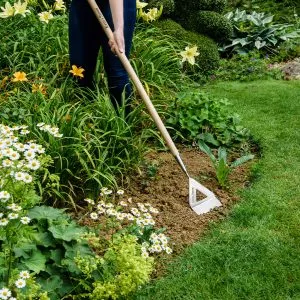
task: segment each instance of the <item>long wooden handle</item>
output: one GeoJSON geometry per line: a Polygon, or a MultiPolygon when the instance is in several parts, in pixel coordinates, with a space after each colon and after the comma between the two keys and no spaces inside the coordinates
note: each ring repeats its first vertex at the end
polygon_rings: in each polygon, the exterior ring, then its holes
{"type": "MultiPolygon", "coordinates": [[[[151,101],[142,84],[135,72],[124,52],[120,53],[117,49],[117,54],[129,76],[130,77],[144,102],[152,118],[157,126],[163,137],[172,154],[176,157],[178,157],[179,153],[167,130],[162,121],[151,101]]],[[[109,40],[113,39],[114,37],[113,33],[104,17],[97,4],[95,0],[87,0],[89,3],[103,29],[107,36],[109,40]]]]}

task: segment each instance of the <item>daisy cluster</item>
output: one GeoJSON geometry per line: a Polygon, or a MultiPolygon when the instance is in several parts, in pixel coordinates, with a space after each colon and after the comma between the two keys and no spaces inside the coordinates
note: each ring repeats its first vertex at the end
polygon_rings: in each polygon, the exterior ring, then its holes
{"type": "MultiPolygon", "coordinates": [[[[29,2],[18,0],[20,1],[16,2],[12,5],[8,2],[7,1],[3,7],[1,7],[0,18],[7,18],[12,17],[16,15],[21,15],[25,18],[27,14],[30,14],[30,11],[27,6],[29,2]]],[[[48,11],[44,11],[38,14],[40,21],[45,23],[49,23],[50,20],[54,18],[53,14],[51,13],[54,11],[65,11],[66,7],[64,1],[62,0],[55,0],[55,1],[52,7],[47,6],[48,11]]]]}
{"type": "MultiPolygon", "coordinates": [[[[155,221],[152,214],[157,214],[160,212],[149,203],[136,203],[136,207],[132,202],[132,199],[130,198],[126,200],[119,200],[116,205],[105,200],[101,200],[96,204],[94,200],[88,198],[84,200],[89,203],[94,208],[94,211],[90,213],[90,218],[93,220],[99,220],[102,216],[105,217],[113,218],[118,221],[123,222],[126,224],[135,224],[138,228],[138,233],[143,237],[144,230],[150,227],[154,227],[155,221]]],[[[150,253],[159,253],[164,251],[169,254],[172,253],[172,249],[168,245],[168,238],[162,233],[158,234],[152,233],[150,237],[149,242],[143,243],[142,248],[142,257],[148,257],[150,253]]],[[[113,191],[106,188],[101,189],[100,196],[112,195],[113,191]]],[[[118,197],[124,194],[124,190],[118,190],[116,193],[118,197]]]]}
{"type": "MultiPolygon", "coordinates": [[[[15,182],[30,184],[33,180],[34,172],[38,170],[41,166],[41,160],[42,156],[45,152],[45,150],[41,145],[37,144],[33,141],[23,143],[19,140],[21,138],[29,133],[28,126],[17,126],[11,127],[0,124],[0,203],[2,207],[4,206],[8,213],[4,215],[3,210],[0,214],[0,226],[6,226],[10,220],[20,219],[21,224],[29,224],[30,220],[27,216],[21,216],[22,207],[13,202],[13,196],[6,190],[2,188],[10,182],[17,183],[15,182]]],[[[45,125],[43,125],[39,128],[55,136],[59,136],[58,129],[45,125]]]]}
{"type": "MultiPolygon", "coordinates": [[[[21,289],[25,287],[26,285],[26,280],[30,278],[30,275],[28,271],[21,271],[19,274],[19,278],[15,281],[15,285],[17,289],[21,289]]],[[[7,300],[16,300],[16,298],[14,297],[12,297],[12,293],[11,290],[5,287],[1,289],[0,290],[0,299],[7,300]]]]}

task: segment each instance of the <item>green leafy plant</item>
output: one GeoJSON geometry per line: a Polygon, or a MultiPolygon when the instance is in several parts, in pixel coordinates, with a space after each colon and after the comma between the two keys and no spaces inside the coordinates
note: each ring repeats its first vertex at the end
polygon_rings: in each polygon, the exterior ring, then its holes
{"type": "Polygon", "coordinates": [[[195,142],[202,140],[212,145],[217,146],[223,145],[226,146],[233,146],[246,141],[249,136],[249,131],[240,125],[240,120],[238,116],[230,114],[228,110],[229,103],[227,99],[216,99],[201,91],[194,92],[186,91],[178,94],[176,99],[170,106],[169,110],[170,116],[166,122],[180,133],[176,133],[176,138],[182,139],[186,141],[195,142]]]}
{"type": "Polygon", "coordinates": [[[227,156],[227,150],[223,147],[219,147],[218,150],[217,156],[213,154],[212,150],[202,141],[199,141],[198,145],[201,150],[202,151],[207,154],[212,162],[215,169],[216,175],[218,182],[222,188],[226,187],[228,183],[228,177],[232,170],[237,167],[254,158],[254,155],[251,154],[243,156],[230,163],[228,163],[227,156]]]}
{"type": "Polygon", "coordinates": [[[237,81],[246,81],[267,79],[271,78],[278,79],[282,79],[282,72],[278,69],[271,69],[270,65],[272,61],[268,56],[262,57],[258,50],[242,54],[235,54],[229,59],[222,59],[220,63],[220,67],[211,78],[213,80],[221,80],[230,81],[228,80],[237,81]]]}
{"type": "Polygon", "coordinates": [[[230,44],[225,44],[220,50],[226,52],[244,53],[254,49],[262,49],[268,52],[275,53],[276,48],[284,41],[299,37],[300,30],[292,24],[276,24],[272,21],[275,16],[263,13],[259,13],[255,11],[248,13],[244,10],[235,9],[236,11],[227,13],[226,18],[232,22],[234,29],[230,44]]]}

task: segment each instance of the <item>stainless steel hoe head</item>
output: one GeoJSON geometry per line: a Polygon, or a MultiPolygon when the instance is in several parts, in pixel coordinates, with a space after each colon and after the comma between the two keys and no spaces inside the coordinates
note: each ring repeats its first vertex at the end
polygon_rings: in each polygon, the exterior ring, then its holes
{"type": "Polygon", "coordinates": [[[221,202],[217,199],[213,192],[212,192],[204,186],[195,180],[193,178],[189,177],[189,203],[191,207],[198,215],[206,213],[213,209],[213,208],[222,206],[221,202]],[[197,198],[197,191],[206,196],[205,198],[198,201],[197,198]]]}

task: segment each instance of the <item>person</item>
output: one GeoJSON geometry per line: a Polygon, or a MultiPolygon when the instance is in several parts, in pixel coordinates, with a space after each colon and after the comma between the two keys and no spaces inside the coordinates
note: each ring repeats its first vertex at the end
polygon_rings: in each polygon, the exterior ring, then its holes
{"type": "MultiPolygon", "coordinates": [[[[90,6],[87,0],[72,0],[69,13],[69,42],[70,64],[84,69],[84,77],[78,81],[80,87],[94,88],[93,76],[95,71],[99,49],[102,48],[104,67],[107,78],[110,98],[115,108],[122,104],[123,94],[125,90],[125,98],[129,100],[132,93],[132,88],[130,84],[128,75],[116,54],[117,47],[120,52],[124,52],[128,58],[131,48],[136,19],[136,0],[96,0],[101,11],[114,34],[114,39],[109,41],[101,27],[101,26],[90,6]]],[[[129,103],[127,103],[125,111],[129,112],[129,103]]]]}

